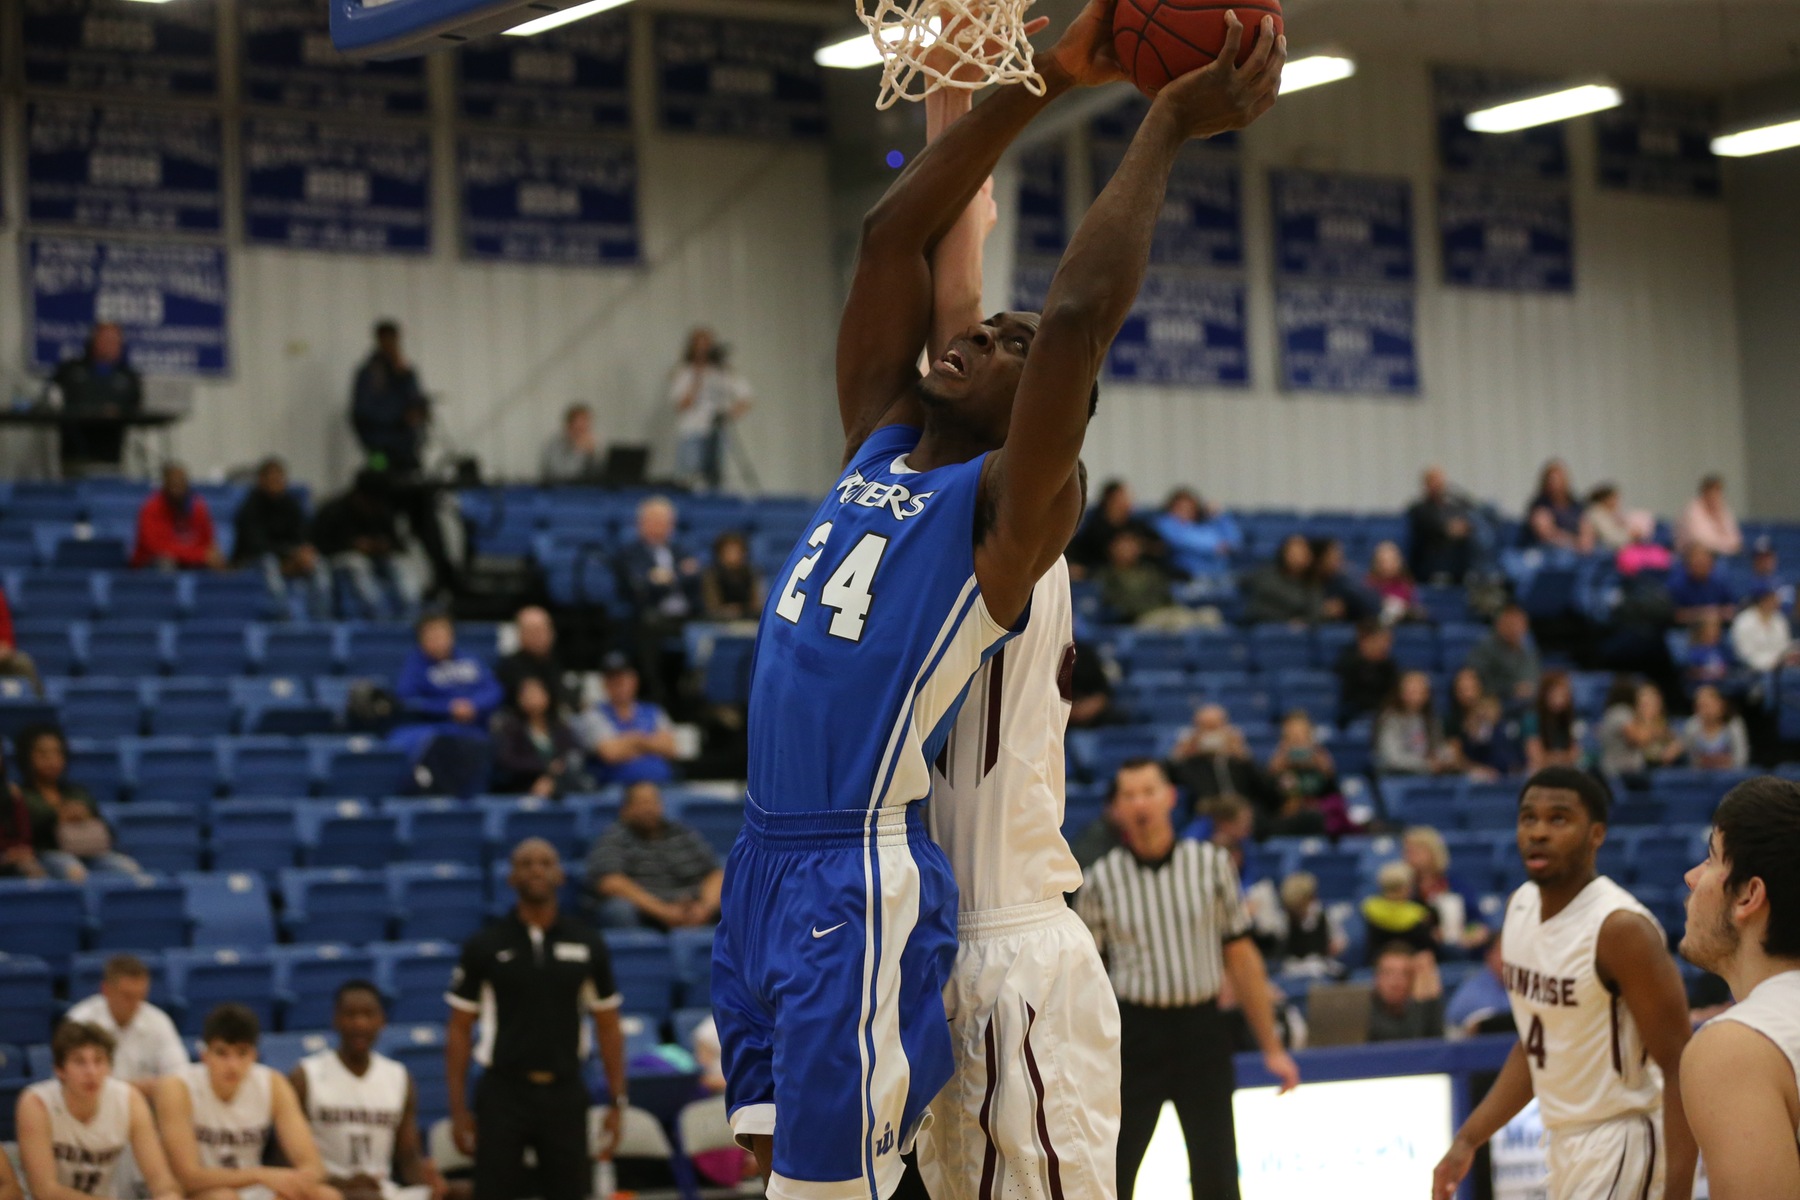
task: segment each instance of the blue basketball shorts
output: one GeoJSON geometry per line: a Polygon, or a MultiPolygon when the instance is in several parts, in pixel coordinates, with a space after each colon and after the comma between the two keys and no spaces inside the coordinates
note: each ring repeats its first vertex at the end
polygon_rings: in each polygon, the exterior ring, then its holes
{"type": "Polygon", "coordinates": [[[902,1153],[910,1150],[930,1102],[953,1074],[953,1051],[942,995],[956,957],[957,890],[947,859],[927,834],[917,804],[895,809],[772,814],[746,799],[746,823],[725,865],[721,921],[714,943],[712,1002],[722,1050],[730,1123],[741,1142],[761,1133],[774,1135],[769,1200],[886,1200],[900,1182],[902,1153]]]}

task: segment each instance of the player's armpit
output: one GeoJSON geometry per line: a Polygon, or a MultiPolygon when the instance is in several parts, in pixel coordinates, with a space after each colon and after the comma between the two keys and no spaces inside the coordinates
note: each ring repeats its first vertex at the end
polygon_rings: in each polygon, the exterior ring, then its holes
{"type": "Polygon", "coordinates": [[[1793,1071],[1780,1050],[1757,1031],[1735,1022],[1720,1022],[1701,1031],[1689,1044],[1682,1058],[1681,1095],[1707,1169],[1711,1196],[1716,1200],[1764,1200],[1768,1197],[1800,1196],[1800,1149],[1793,1134],[1800,1119],[1800,1096],[1796,1095],[1793,1071]]]}

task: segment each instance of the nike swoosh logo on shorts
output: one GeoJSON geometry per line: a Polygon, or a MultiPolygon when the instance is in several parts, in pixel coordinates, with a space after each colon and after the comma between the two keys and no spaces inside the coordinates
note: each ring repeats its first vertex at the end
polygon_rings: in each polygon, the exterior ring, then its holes
{"type": "Polygon", "coordinates": [[[848,922],[842,922],[838,924],[823,930],[814,927],[812,931],[812,937],[816,940],[844,927],[848,922]]]}

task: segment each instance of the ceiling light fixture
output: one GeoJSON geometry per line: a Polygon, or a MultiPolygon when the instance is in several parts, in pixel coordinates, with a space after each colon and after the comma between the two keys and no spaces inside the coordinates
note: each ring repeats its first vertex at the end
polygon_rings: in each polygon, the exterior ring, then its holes
{"type": "Polygon", "coordinates": [[[1554,91],[1537,94],[1474,111],[1465,116],[1465,125],[1470,130],[1483,133],[1508,133],[1617,107],[1624,101],[1620,90],[1609,83],[1595,82],[1560,88],[1554,91]]]}
{"type": "Polygon", "coordinates": [[[1800,147],[1800,117],[1749,128],[1716,137],[1709,144],[1714,155],[1728,157],[1747,157],[1791,148],[1800,147]]]}
{"type": "Polygon", "coordinates": [[[1291,60],[1283,68],[1279,94],[1286,94],[1352,77],[1356,71],[1354,59],[1337,52],[1320,52],[1291,60]]]}
{"type": "Polygon", "coordinates": [[[622,6],[631,0],[588,0],[582,3],[536,18],[504,31],[507,36],[528,37],[622,6]]]}

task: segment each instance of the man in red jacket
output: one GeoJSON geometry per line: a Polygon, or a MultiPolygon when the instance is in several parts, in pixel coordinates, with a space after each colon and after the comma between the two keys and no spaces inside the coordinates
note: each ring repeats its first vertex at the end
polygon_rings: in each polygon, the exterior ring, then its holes
{"type": "Polygon", "coordinates": [[[164,569],[224,568],[225,561],[218,547],[211,517],[205,501],[192,493],[185,468],[176,462],[163,467],[161,489],[146,500],[139,513],[135,551],[132,560],[133,567],[153,566],[164,569]]]}

